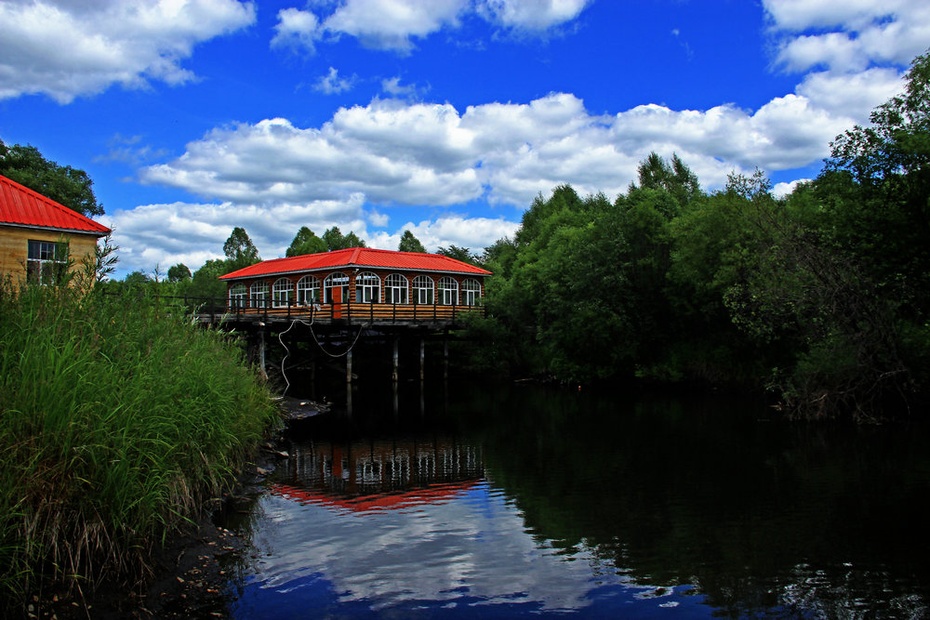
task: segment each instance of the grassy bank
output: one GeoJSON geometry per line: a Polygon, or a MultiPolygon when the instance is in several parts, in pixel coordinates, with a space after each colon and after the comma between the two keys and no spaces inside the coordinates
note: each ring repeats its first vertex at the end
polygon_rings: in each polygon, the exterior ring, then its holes
{"type": "Polygon", "coordinates": [[[221,333],[194,326],[185,316],[146,296],[112,297],[94,293],[81,297],[69,288],[30,287],[17,294],[0,285],[0,605],[46,583],[80,587],[85,594],[103,580],[133,580],[145,575],[147,554],[188,517],[232,483],[236,471],[278,416],[266,389],[246,365],[238,347],[221,333]]]}

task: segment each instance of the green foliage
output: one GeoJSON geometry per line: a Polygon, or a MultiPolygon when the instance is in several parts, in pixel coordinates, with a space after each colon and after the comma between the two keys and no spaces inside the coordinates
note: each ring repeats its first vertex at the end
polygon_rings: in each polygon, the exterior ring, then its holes
{"type": "Polygon", "coordinates": [[[328,250],[326,243],[311,230],[308,227],[304,226],[299,229],[292,242],[286,251],[286,256],[290,257],[324,252],[328,250]]]}
{"type": "MultiPolygon", "coordinates": [[[[653,153],[639,167],[639,181],[611,204],[602,196],[580,197],[570,186],[557,186],[549,200],[539,196],[527,210],[514,240],[502,239],[485,251],[484,259],[495,274],[487,284],[489,320],[497,324],[480,328],[494,338],[497,360],[506,360],[516,372],[548,375],[562,381],[600,381],[632,376],[659,381],[686,381],[718,386],[768,386],[790,414],[811,417],[851,414],[856,420],[872,420],[911,402],[930,387],[930,350],[927,330],[930,292],[922,285],[930,271],[927,225],[908,205],[930,205],[930,192],[918,193],[924,168],[917,156],[900,157],[877,178],[859,180],[849,158],[846,169],[835,162],[814,182],[800,185],[786,200],[775,200],[765,173],[731,174],[725,190],[706,196],[694,176],[676,156],[669,164],[653,153]]],[[[918,131],[915,111],[927,108],[902,99],[892,104],[909,112],[875,118],[910,118],[885,134],[910,148],[922,140],[901,137],[918,131]]],[[[856,141],[864,158],[875,139],[856,141]]]]}
{"type": "Polygon", "coordinates": [[[411,231],[405,230],[400,240],[398,250],[405,252],[411,252],[426,253],[426,249],[420,241],[411,231]]]}
{"type": "Polygon", "coordinates": [[[364,242],[353,232],[350,231],[347,235],[343,235],[338,227],[334,226],[323,233],[321,237],[326,246],[326,249],[330,251],[358,247],[366,247],[364,242]]]}
{"type": "Polygon", "coordinates": [[[245,230],[240,227],[235,227],[230,236],[224,243],[223,250],[226,257],[232,270],[240,269],[252,265],[261,261],[261,258],[256,247],[245,230]]]}
{"type": "Polygon", "coordinates": [[[189,268],[184,263],[178,263],[168,269],[167,275],[168,281],[173,283],[184,282],[191,280],[192,274],[189,268]]]}
{"type": "Polygon", "coordinates": [[[104,214],[103,206],[98,203],[92,188],[93,182],[85,171],[67,166],[61,166],[47,159],[32,145],[17,145],[7,146],[0,140],[0,174],[30,188],[59,203],[87,216],[98,216],[104,214]]]}
{"type": "Polygon", "coordinates": [[[81,296],[71,287],[35,287],[14,292],[7,288],[0,290],[0,447],[0,589],[14,595],[46,578],[93,587],[99,577],[137,579],[150,550],[231,484],[236,470],[278,416],[264,387],[245,364],[239,349],[220,332],[201,329],[179,312],[168,312],[151,297],[106,295],[103,289],[81,296]]]}
{"type": "Polygon", "coordinates": [[[439,247],[437,250],[437,254],[443,255],[463,262],[475,265],[479,265],[479,257],[468,248],[451,244],[447,247],[439,247]]]}

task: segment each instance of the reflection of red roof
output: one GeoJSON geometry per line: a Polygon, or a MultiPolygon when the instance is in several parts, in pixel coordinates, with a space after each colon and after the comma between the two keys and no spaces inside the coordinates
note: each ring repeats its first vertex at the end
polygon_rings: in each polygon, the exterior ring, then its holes
{"type": "Polygon", "coordinates": [[[270,489],[273,494],[305,504],[314,504],[361,513],[376,511],[399,509],[417,505],[437,503],[449,501],[473,487],[476,481],[466,481],[462,482],[433,484],[425,487],[395,493],[386,493],[347,497],[333,495],[322,491],[281,484],[273,484],[270,489]]]}
{"type": "Polygon", "coordinates": [[[395,269],[409,271],[420,271],[482,276],[491,275],[490,271],[443,255],[411,252],[404,252],[366,248],[349,248],[335,251],[268,260],[243,268],[220,277],[221,280],[226,280],[340,268],[395,269]]]}
{"type": "Polygon", "coordinates": [[[51,199],[0,174],[0,224],[21,227],[50,229],[63,232],[85,233],[102,236],[111,232],[109,228],[51,199]]]}

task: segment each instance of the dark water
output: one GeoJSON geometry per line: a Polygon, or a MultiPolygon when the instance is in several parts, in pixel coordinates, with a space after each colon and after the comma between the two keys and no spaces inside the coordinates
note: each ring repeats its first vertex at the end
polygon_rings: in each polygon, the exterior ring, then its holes
{"type": "Polygon", "coordinates": [[[538,387],[459,384],[422,395],[418,385],[404,386],[400,393],[363,386],[353,395],[352,415],[332,413],[305,421],[291,431],[288,462],[282,463],[246,526],[256,550],[235,584],[232,613],[235,618],[499,618],[528,617],[641,618],[741,617],[778,618],[930,618],[930,563],[927,525],[930,521],[930,448],[926,429],[908,425],[861,428],[781,423],[761,405],[715,398],[685,399],[613,393],[578,393],[538,387]]]}

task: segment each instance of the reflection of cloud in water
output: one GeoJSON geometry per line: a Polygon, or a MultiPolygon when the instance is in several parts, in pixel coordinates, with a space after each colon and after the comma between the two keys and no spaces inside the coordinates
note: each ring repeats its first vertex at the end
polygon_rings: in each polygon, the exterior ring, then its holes
{"type": "Polygon", "coordinates": [[[363,601],[374,610],[423,601],[434,605],[467,599],[471,604],[530,603],[543,610],[576,610],[591,603],[588,592],[601,586],[627,583],[627,579],[613,570],[591,570],[599,561],[585,550],[566,557],[535,541],[524,529],[523,519],[515,507],[483,482],[453,500],[395,510],[354,514],[317,505],[305,505],[268,494],[260,501],[264,519],[257,524],[253,539],[262,556],[242,594],[238,612],[248,603],[256,605],[274,592],[291,598],[302,596],[301,590],[322,578],[331,585],[340,602],[363,601]]]}

